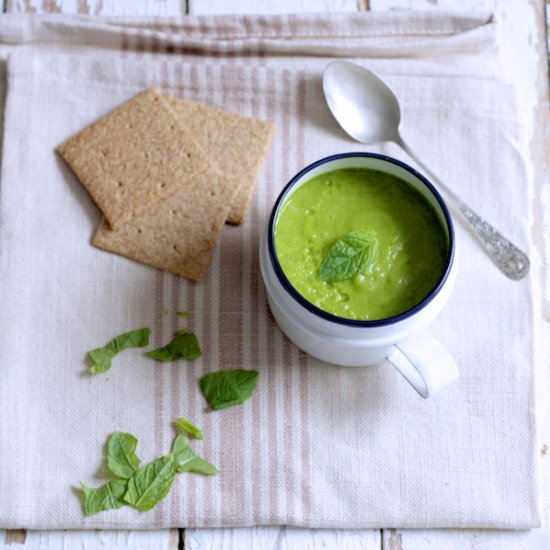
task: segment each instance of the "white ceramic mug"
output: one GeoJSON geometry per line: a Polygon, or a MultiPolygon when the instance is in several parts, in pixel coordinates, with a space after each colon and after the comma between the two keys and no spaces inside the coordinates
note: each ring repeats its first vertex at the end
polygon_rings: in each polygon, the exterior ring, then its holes
{"type": "Polygon", "coordinates": [[[270,309],[280,328],[293,343],[312,356],[331,363],[346,366],[366,366],[376,364],[387,358],[422,397],[429,397],[459,377],[455,361],[443,345],[430,334],[428,327],[444,307],[451,293],[456,278],[455,239],[451,217],[443,200],[431,183],[417,171],[400,161],[386,156],[368,153],[345,153],[324,158],[305,168],[286,185],[276,201],[260,245],[260,264],[270,309]],[[274,228],[281,205],[300,186],[319,174],[338,169],[355,167],[379,170],[396,176],[409,183],[426,198],[438,214],[447,237],[450,252],[444,272],[434,289],[421,302],[401,314],[380,320],[360,321],[341,318],[319,309],[299,294],[286,277],[277,258],[274,242],[274,228]]]}

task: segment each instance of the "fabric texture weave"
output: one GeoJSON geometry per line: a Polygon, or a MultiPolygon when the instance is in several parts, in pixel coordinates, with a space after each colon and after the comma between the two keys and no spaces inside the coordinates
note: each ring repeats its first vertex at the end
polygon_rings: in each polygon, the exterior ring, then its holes
{"type": "Polygon", "coordinates": [[[327,154],[367,150],[386,154],[413,163],[392,143],[368,148],[350,140],[331,117],[322,96],[321,73],[328,60],[346,56],[383,76],[402,103],[402,135],[441,178],[523,249],[530,246],[529,192],[521,122],[513,89],[501,80],[495,37],[496,25],[489,16],[451,13],[377,14],[127,20],[60,17],[3,17],[0,21],[0,54],[7,60],[0,204],[0,528],[148,528],[284,524],[325,528],[429,527],[530,528],[540,522],[535,419],[535,323],[532,280],[510,281],[498,272],[462,225],[456,223],[459,271],[455,293],[432,330],[457,359],[462,379],[434,398],[423,401],[387,363],[367,368],[346,368],[323,364],[305,355],[285,339],[268,312],[258,264],[259,239],[277,194],[294,173],[327,154]],[[275,137],[244,225],[226,226],[204,281],[196,284],[92,247],[89,241],[102,216],[82,186],[53,151],[57,144],[152,84],[162,92],[276,122],[275,137]],[[107,437],[114,431],[127,431],[139,438],[138,453],[144,463],[168,452],[174,435],[172,420],[183,415],[204,430],[204,441],[192,442],[193,449],[222,470],[218,476],[179,475],[168,497],[147,514],[128,507],[85,518],[76,488],[80,481],[98,487],[105,478],[100,466],[107,437]],[[162,345],[183,325],[197,333],[204,357],[189,364],[155,364],[136,349],[122,353],[106,375],[88,376],[84,354],[119,334],[145,325],[152,328],[152,344],[162,345]],[[217,412],[209,411],[197,387],[201,374],[227,368],[253,368],[261,372],[257,390],[246,404],[217,412]],[[178,309],[190,311],[188,320],[176,316],[178,309]]]}

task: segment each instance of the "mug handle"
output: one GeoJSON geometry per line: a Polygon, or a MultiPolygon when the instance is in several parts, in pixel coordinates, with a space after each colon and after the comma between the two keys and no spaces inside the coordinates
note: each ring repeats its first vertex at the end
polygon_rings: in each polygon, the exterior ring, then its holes
{"type": "Polygon", "coordinates": [[[440,390],[458,379],[459,373],[456,362],[444,346],[428,332],[423,332],[390,347],[387,353],[387,358],[422,397],[427,398],[434,395],[440,390]]]}

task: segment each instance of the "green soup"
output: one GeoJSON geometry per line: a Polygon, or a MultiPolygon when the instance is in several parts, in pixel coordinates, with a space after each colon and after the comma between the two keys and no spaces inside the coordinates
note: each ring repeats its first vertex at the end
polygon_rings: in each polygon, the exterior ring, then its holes
{"type": "Polygon", "coordinates": [[[408,183],[390,174],[365,168],[346,168],[321,174],[304,183],[285,200],[277,216],[274,235],[276,253],[282,269],[290,282],[301,295],[320,309],[343,318],[362,320],[379,320],[402,313],[417,304],[431,292],[443,275],[449,253],[449,246],[447,234],[435,210],[423,196],[408,183]],[[322,280],[320,267],[330,261],[342,243],[348,243],[348,235],[367,235],[375,245],[374,252],[360,271],[343,280],[329,282],[322,280]]]}

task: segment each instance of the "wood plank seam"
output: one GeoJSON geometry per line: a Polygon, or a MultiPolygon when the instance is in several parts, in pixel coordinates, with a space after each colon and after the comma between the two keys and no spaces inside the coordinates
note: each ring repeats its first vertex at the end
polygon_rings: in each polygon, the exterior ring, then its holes
{"type": "MultiPolygon", "coordinates": [[[[550,15],[550,0],[546,0],[543,12],[544,19],[544,23],[545,41],[547,49],[547,53],[550,54],[550,42],[549,29],[550,19],[549,21],[550,15]]],[[[550,70],[549,72],[549,79],[550,77],[550,70]]],[[[549,63],[550,65],[550,58],[549,63]]]]}
{"type": "Polygon", "coordinates": [[[390,529],[385,531],[389,534],[387,541],[382,536],[383,546],[383,550],[403,550],[402,543],[402,534],[398,533],[396,529],[390,529]]]}
{"type": "Polygon", "coordinates": [[[10,545],[14,544],[21,545],[25,544],[27,535],[26,529],[16,529],[14,530],[7,530],[5,536],[5,544],[10,545]]]}

